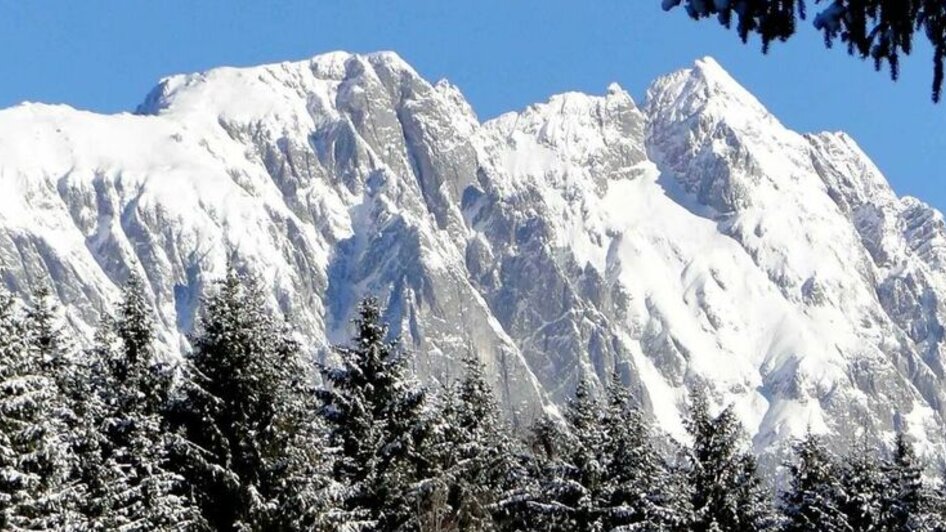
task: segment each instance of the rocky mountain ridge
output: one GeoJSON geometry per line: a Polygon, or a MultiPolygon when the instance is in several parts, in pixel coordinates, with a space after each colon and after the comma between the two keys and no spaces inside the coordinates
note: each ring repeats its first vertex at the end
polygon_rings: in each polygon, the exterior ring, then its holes
{"type": "Polygon", "coordinates": [[[733,403],[759,452],[775,452],[807,429],[832,434],[841,445],[861,429],[883,438],[906,430],[928,454],[943,454],[946,409],[942,344],[946,291],[946,226],[940,213],[915,198],[899,198],[869,159],[844,133],[799,134],[786,128],[711,58],[654,81],[641,107],[616,84],[600,97],[571,92],[482,123],[457,88],[447,82],[429,83],[394,53],[360,55],[336,52],[305,61],[169,77],[156,86],[135,114],[99,115],[60,106],[26,104],[0,111],[0,274],[7,287],[26,297],[40,285],[51,285],[70,323],[88,335],[132,270],[146,278],[161,326],[160,338],[169,355],[186,351],[201,295],[229,261],[261,278],[274,306],[290,316],[318,357],[346,338],[355,302],[366,293],[381,295],[393,332],[401,336],[418,374],[433,382],[457,373],[462,352],[476,352],[485,364],[511,419],[522,427],[569,396],[581,376],[602,380],[617,370],[666,431],[678,436],[688,387],[707,384],[716,404],[733,403]]]}

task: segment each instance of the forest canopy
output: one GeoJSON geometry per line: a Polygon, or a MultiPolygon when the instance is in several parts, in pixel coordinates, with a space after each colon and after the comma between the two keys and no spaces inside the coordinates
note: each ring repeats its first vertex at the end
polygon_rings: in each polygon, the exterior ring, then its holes
{"type": "Polygon", "coordinates": [[[888,442],[864,440],[847,454],[836,454],[829,442],[809,432],[788,451],[784,480],[778,488],[761,474],[748,437],[732,405],[713,408],[710,389],[693,388],[683,421],[687,441],[677,441],[652,424],[650,414],[615,371],[605,380],[590,373],[578,382],[572,398],[556,410],[540,413],[529,426],[507,425],[486,370],[475,353],[453,353],[459,375],[442,385],[423,385],[410,372],[410,355],[389,332],[379,300],[367,298],[358,305],[351,340],[317,362],[288,322],[270,309],[256,279],[232,269],[205,294],[199,326],[191,338],[192,350],[182,357],[163,357],[154,334],[155,315],[145,280],[131,276],[113,316],[104,319],[91,346],[74,346],[61,313],[44,290],[26,304],[0,288],[0,530],[242,531],[416,532],[645,531],[943,531],[946,518],[944,482],[924,476],[925,463],[905,433],[888,442]]]}

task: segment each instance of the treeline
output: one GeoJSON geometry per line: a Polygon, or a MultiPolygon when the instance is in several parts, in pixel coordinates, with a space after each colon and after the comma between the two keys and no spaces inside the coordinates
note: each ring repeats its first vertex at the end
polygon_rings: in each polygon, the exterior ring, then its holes
{"type": "Polygon", "coordinates": [[[761,480],[741,427],[731,407],[713,416],[704,393],[694,393],[686,421],[691,443],[681,446],[658,434],[617,377],[600,394],[583,381],[560,416],[540,418],[526,437],[515,437],[503,421],[481,365],[468,357],[462,379],[433,390],[412,379],[398,345],[389,341],[375,300],[362,301],[350,345],[336,348],[332,365],[316,365],[285,322],[270,315],[258,285],[231,270],[206,299],[191,353],[180,362],[170,364],[155,353],[153,320],[139,279],[131,278],[115,315],[100,326],[93,347],[78,353],[61,330],[48,296],[40,293],[29,308],[0,292],[0,530],[216,530],[231,531],[327,530],[439,531],[456,530],[586,531],[679,530],[714,531],[787,530],[868,531],[943,530],[944,514],[940,485],[928,482],[907,438],[899,436],[890,452],[865,447],[838,458],[813,434],[798,443],[787,467],[787,489],[774,495],[761,480]]]}

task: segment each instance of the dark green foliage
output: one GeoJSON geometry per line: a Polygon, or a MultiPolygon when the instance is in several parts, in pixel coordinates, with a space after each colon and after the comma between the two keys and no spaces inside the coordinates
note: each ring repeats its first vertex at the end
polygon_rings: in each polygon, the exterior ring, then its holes
{"type": "Polygon", "coordinates": [[[684,478],[662,458],[655,447],[657,437],[642,411],[633,404],[629,392],[615,373],[607,389],[607,398],[602,423],[606,438],[603,444],[607,482],[604,490],[603,521],[607,530],[619,527],[631,527],[652,530],[681,530],[686,528],[690,503],[684,478]]]}
{"type": "Polygon", "coordinates": [[[226,277],[206,300],[200,331],[194,340],[194,352],[187,360],[181,397],[170,416],[173,425],[180,427],[184,439],[176,446],[178,470],[185,478],[208,523],[216,530],[291,530],[318,522],[320,496],[323,480],[318,469],[319,439],[311,388],[312,372],[308,370],[298,346],[281,322],[273,318],[256,283],[230,268],[226,277]]]}
{"type": "Polygon", "coordinates": [[[431,477],[420,484],[420,493],[423,498],[422,529],[444,530],[455,529],[475,531],[495,530],[500,522],[506,517],[502,504],[503,499],[515,490],[520,467],[517,447],[509,436],[480,363],[477,359],[469,356],[464,359],[465,374],[462,379],[448,386],[442,394],[432,435],[426,448],[432,465],[431,477]]]}
{"type": "Polygon", "coordinates": [[[196,507],[184,495],[184,478],[169,469],[169,453],[173,439],[162,425],[172,378],[170,368],[158,361],[153,349],[153,330],[150,307],[145,298],[144,286],[139,278],[132,276],[125,288],[117,316],[102,327],[97,337],[96,346],[89,354],[90,364],[86,376],[94,385],[83,401],[84,429],[79,451],[85,464],[80,475],[88,489],[83,507],[91,528],[106,530],[180,530],[201,528],[202,520],[196,507]]]}
{"type": "Polygon", "coordinates": [[[535,437],[546,451],[539,454],[542,474],[535,499],[536,516],[541,516],[548,525],[554,529],[596,530],[601,528],[605,475],[605,461],[603,456],[605,437],[602,422],[603,412],[589,381],[583,380],[578,383],[574,397],[569,403],[565,413],[566,426],[561,426],[550,420],[546,420],[535,428],[535,437]]]}
{"type": "Polygon", "coordinates": [[[608,386],[605,405],[596,397],[589,381],[581,381],[565,413],[564,425],[550,417],[543,418],[534,426],[532,440],[534,481],[529,485],[521,511],[528,516],[525,527],[529,529],[604,530],[685,530],[689,523],[689,502],[682,478],[663,459],[654,447],[656,439],[642,412],[632,404],[628,393],[616,376],[608,386]]]}
{"type": "Polygon", "coordinates": [[[412,379],[396,342],[389,341],[376,300],[361,303],[352,345],[335,349],[339,365],[322,368],[326,386],[315,388],[313,370],[285,323],[272,316],[257,284],[232,270],[209,296],[193,352],[179,369],[163,363],[153,338],[152,313],[142,280],[131,278],[116,314],[101,325],[93,348],[78,356],[60,331],[58,313],[48,295],[39,294],[28,309],[0,291],[0,528],[7,530],[209,530],[592,531],[924,531],[944,530],[944,498],[924,479],[923,466],[906,437],[898,434],[890,453],[881,452],[865,436],[847,456],[837,458],[811,433],[795,446],[777,520],[731,406],[712,416],[705,392],[696,389],[685,425],[693,442],[680,450],[682,463],[669,463],[658,435],[621,381],[614,376],[602,394],[590,380],[581,381],[561,416],[549,414],[537,421],[527,447],[513,438],[502,420],[483,368],[475,357],[464,358],[465,375],[433,396],[412,379]]]}
{"type": "Polygon", "coordinates": [[[519,520],[515,529],[530,530],[577,530],[576,514],[582,510],[579,506],[587,491],[585,486],[575,482],[574,478],[580,474],[569,461],[574,441],[566,426],[550,415],[545,415],[534,424],[529,441],[531,453],[528,476],[525,480],[522,492],[518,498],[517,510],[519,520]]]}
{"type": "Polygon", "coordinates": [[[788,532],[801,532],[813,530],[822,530],[826,532],[840,532],[853,530],[842,510],[846,495],[840,481],[840,468],[835,458],[825,447],[819,437],[809,432],[803,440],[794,446],[795,460],[788,466],[791,477],[790,487],[782,496],[782,511],[785,518],[784,530],[788,532]]]}
{"type": "Polygon", "coordinates": [[[57,355],[50,346],[57,342],[53,332],[53,318],[50,312],[47,331],[38,329],[36,321],[24,316],[21,309],[8,293],[0,289],[0,530],[34,530],[61,529],[79,521],[74,512],[74,504],[80,494],[70,477],[76,458],[70,451],[69,418],[68,406],[53,377],[49,375],[44,360],[57,355]]]}
{"type": "Polygon", "coordinates": [[[386,340],[387,328],[381,321],[380,310],[376,300],[369,298],[361,303],[358,316],[355,320],[356,330],[350,346],[335,348],[339,366],[322,368],[323,377],[330,386],[319,390],[318,395],[322,401],[321,414],[329,426],[329,444],[339,450],[334,466],[334,479],[346,486],[344,509],[360,520],[364,518],[366,525],[378,530],[417,529],[418,509],[422,507],[422,495],[416,490],[417,484],[432,477],[436,466],[424,452],[434,426],[432,417],[427,413],[427,392],[407,375],[405,358],[398,348],[397,343],[386,340]]]}
{"type": "Polygon", "coordinates": [[[34,347],[39,355],[39,369],[54,379],[61,388],[72,365],[67,357],[69,349],[63,336],[50,291],[42,286],[33,296],[33,305],[26,310],[28,340],[34,347]]]}
{"type": "Polygon", "coordinates": [[[697,389],[693,395],[686,427],[694,442],[687,450],[689,471],[688,475],[693,513],[691,529],[697,531],[726,530],[743,531],[758,530],[767,526],[770,519],[769,503],[756,469],[755,458],[744,447],[744,432],[731,407],[727,407],[715,417],[710,414],[708,400],[703,389],[697,389]]]}
{"type": "Polygon", "coordinates": [[[853,530],[875,530],[881,528],[883,507],[882,493],[886,488],[878,454],[864,436],[841,461],[839,472],[839,480],[845,496],[840,506],[853,530]]]}
{"type": "MultiPolygon", "coordinates": [[[[878,70],[886,64],[893,80],[899,76],[900,55],[908,55],[913,51],[916,34],[926,37],[932,47],[934,72],[932,94],[933,101],[939,101],[944,77],[944,61],[946,57],[946,3],[939,0],[815,0],[808,3],[818,5],[818,12],[814,18],[814,26],[823,33],[826,45],[830,47],[837,40],[845,44],[849,54],[863,58],[870,58],[878,70]]],[[[805,0],[663,0],[663,6],[666,11],[683,3],[687,14],[695,20],[714,16],[727,28],[736,18],[738,35],[745,42],[751,34],[758,34],[762,38],[763,51],[767,51],[771,42],[776,40],[785,41],[796,33],[796,21],[807,17],[805,0]]]]}
{"type": "Polygon", "coordinates": [[[909,531],[934,530],[940,520],[933,509],[935,505],[932,495],[923,483],[923,468],[915,454],[912,446],[902,432],[897,434],[892,454],[883,464],[884,488],[881,492],[881,517],[882,529],[894,531],[909,531]]]}

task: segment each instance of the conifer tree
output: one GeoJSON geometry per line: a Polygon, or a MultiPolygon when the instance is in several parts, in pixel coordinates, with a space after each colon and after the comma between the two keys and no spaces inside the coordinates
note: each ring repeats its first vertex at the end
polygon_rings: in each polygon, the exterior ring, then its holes
{"type": "Polygon", "coordinates": [[[599,530],[603,525],[604,516],[601,510],[604,505],[605,472],[603,454],[606,441],[602,423],[603,413],[600,403],[595,396],[590,381],[582,379],[576,387],[575,396],[569,401],[564,417],[564,425],[549,416],[543,417],[533,428],[532,444],[535,461],[536,482],[532,485],[526,506],[532,526],[539,529],[599,530]]]}
{"type": "Polygon", "coordinates": [[[71,365],[69,358],[69,348],[62,332],[50,290],[44,286],[34,293],[32,305],[26,310],[26,318],[28,329],[29,341],[41,355],[39,362],[39,369],[55,380],[61,389],[68,378],[71,365]]]}
{"type": "Polygon", "coordinates": [[[582,530],[600,529],[602,520],[603,492],[605,485],[606,465],[603,455],[608,436],[603,431],[603,410],[600,402],[595,395],[591,381],[583,378],[576,388],[575,396],[568,404],[565,417],[572,441],[569,449],[563,449],[563,454],[568,457],[563,469],[566,482],[562,484],[554,484],[564,503],[572,509],[574,523],[582,530]]]}
{"type": "Polygon", "coordinates": [[[844,492],[841,508],[845,514],[848,522],[854,530],[875,530],[882,526],[883,517],[882,491],[886,489],[882,472],[876,451],[865,436],[862,440],[854,445],[849,453],[845,455],[842,461],[839,478],[844,492]]]}
{"type": "Polygon", "coordinates": [[[881,493],[882,518],[882,529],[894,531],[919,531],[934,530],[936,524],[934,502],[923,481],[923,469],[910,443],[901,431],[896,436],[892,456],[883,464],[884,488],[881,493]]]}
{"type": "Polygon", "coordinates": [[[106,467],[107,445],[105,426],[109,413],[107,394],[111,386],[107,364],[113,355],[116,342],[111,316],[106,315],[99,324],[91,347],[70,366],[71,374],[65,384],[64,393],[75,415],[72,425],[72,436],[71,447],[76,457],[76,466],[71,475],[83,486],[84,494],[77,507],[90,529],[100,528],[100,520],[104,512],[102,503],[115,478],[112,471],[106,467]]]}
{"type": "Polygon", "coordinates": [[[813,530],[822,530],[826,532],[844,532],[853,530],[841,508],[844,501],[844,493],[839,481],[839,469],[835,459],[826,448],[818,436],[809,432],[806,437],[794,446],[795,459],[788,467],[791,476],[790,487],[782,496],[782,509],[785,520],[784,529],[788,532],[801,532],[813,530]]]}
{"type": "Polygon", "coordinates": [[[201,528],[202,522],[196,508],[183,494],[183,478],[169,469],[170,435],[162,425],[164,412],[168,406],[171,379],[170,368],[158,361],[153,344],[152,311],[146,300],[142,280],[133,275],[126,284],[116,319],[105,321],[96,338],[96,345],[90,353],[91,362],[89,377],[94,384],[93,394],[85,401],[84,412],[86,427],[81,453],[84,461],[83,476],[89,489],[85,511],[93,529],[118,530],[187,530],[201,528]]]}
{"type": "Polygon", "coordinates": [[[689,502],[685,482],[662,458],[654,446],[656,438],[640,410],[631,404],[629,394],[617,376],[613,376],[603,405],[596,397],[589,381],[581,380],[566,410],[564,425],[547,415],[533,427],[532,443],[534,464],[530,471],[534,477],[521,507],[528,518],[523,527],[530,529],[611,530],[684,530],[689,524],[689,502]]]}
{"type": "Polygon", "coordinates": [[[515,489],[515,480],[519,465],[513,444],[501,419],[499,411],[479,360],[469,355],[463,358],[465,373],[462,379],[446,388],[441,399],[433,436],[428,447],[434,466],[434,477],[422,484],[427,518],[425,529],[457,529],[475,531],[495,530],[504,516],[501,501],[508,492],[515,489]]]}
{"type": "Polygon", "coordinates": [[[946,467],[940,463],[937,473],[937,479],[928,488],[928,502],[929,514],[933,523],[933,530],[939,531],[946,530],[946,467]]]}
{"type": "Polygon", "coordinates": [[[569,461],[570,449],[575,442],[567,428],[561,421],[546,413],[533,425],[528,444],[532,453],[527,464],[528,471],[517,497],[506,503],[507,510],[517,517],[506,522],[510,530],[576,530],[577,526],[574,522],[575,500],[583,495],[584,486],[574,485],[571,480],[575,475],[574,467],[569,461]]]}
{"type": "Polygon", "coordinates": [[[44,345],[36,340],[37,336],[11,296],[0,288],[0,529],[52,530],[71,528],[79,522],[74,510],[79,488],[71,481],[70,474],[74,466],[74,457],[70,451],[67,422],[68,410],[54,379],[43,371],[44,345]]]}
{"type": "Polygon", "coordinates": [[[382,323],[378,301],[367,297],[359,306],[355,335],[350,346],[335,347],[340,366],[322,368],[324,379],[330,386],[317,390],[322,403],[320,411],[329,428],[329,443],[339,451],[334,463],[334,479],[347,487],[343,508],[366,527],[378,530],[417,529],[421,496],[414,488],[434,476],[434,466],[424,452],[428,444],[434,424],[427,411],[427,393],[406,372],[406,359],[400,351],[397,341],[387,341],[387,327],[382,323]]]}
{"type": "Polygon", "coordinates": [[[743,430],[730,406],[714,417],[710,414],[707,396],[702,389],[697,389],[693,395],[685,427],[694,441],[688,451],[689,472],[688,477],[692,490],[692,507],[693,513],[691,529],[698,531],[723,530],[757,530],[766,527],[771,517],[769,503],[756,470],[755,458],[742,448],[743,430]]]}
{"type": "Polygon", "coordinates": [[[320,469],[321,459],[311,386],[312,375],[297,344],[280,321],[272,317],[257,283],[231,268],[206,300],[199,332],[194,339],[194,351],[187,360],[180,396],[168,417],[172,425],[180,427],[184,438],[176,447],[176,465],[188,482],[207,522],[216,530],[290,530],[322,527],[320,520],[327,510],[323,505],[329,487],[320,469]]]}
{"type": "Polygon", "coordinates": [[[633,404],[626,388],[615,372],[607,389],[607,402],[602,422],[604,432],[607,436],[604,445],[606,480],[604,490],[604,504],[605,528],[609,530],[619,527],[652,530],[681,530],[685,528],[689,502],[685,492],[685,486],[655,448],[656,436],[640,408],[633,404]]]}

